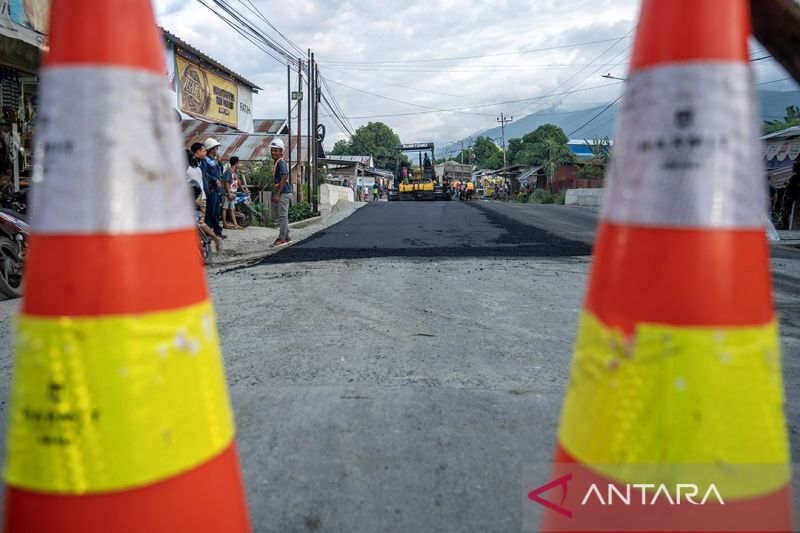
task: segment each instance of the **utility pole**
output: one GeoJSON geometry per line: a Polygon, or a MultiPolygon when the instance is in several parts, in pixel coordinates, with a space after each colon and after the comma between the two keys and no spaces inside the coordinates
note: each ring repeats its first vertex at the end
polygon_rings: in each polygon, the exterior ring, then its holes
{"type": "Polygon", "coordinates": [[[313,130],[311,134],[313,137],[313,145],[314,147],[312,155],[313,164],[312,169],[312,201],[313,211],[316,215],[318,211],[317,193],[318,181],[318,125],[318,111],[321,91],[319,85],[319,73],[317,65],[315,61],[314,53],[312,53],[312,64],[314,84],[314,91],[311,95],[314,101],[313,110],[313,130]]]}
{"type": "Polygon", "coordinates": [[[311,168],[312,160],[313,139],[312,120],[312,103],[313,97],[311,52],[308,48],[307,57],[307,85],[308,97],[306,98],[307,104],[307,127],[309,138],[307,150],[306,173],[307,192],[309,204],[312,204],[311,168]]]}
{"type": "Polygon", "coordinates": [[[513,117],[506,117],[503,112],[501,115],[497,120],[501,125],[501,139],[503,155],[503,168],[507,167],[507,159],[505,141],[505,125],[513,121],[513,117]]]}
{"type": "Polygon", "coordinates": [[[302,58],[298,58],[298,68],[297,72],[298,76],[298,84],[297,99],[296,97],[298,111],[297,128],[297,149],[298,171],[298,183],[296,197],[299,204],[302,200],[302,186],[304,174],[304,166],[302,163],[302,103],[303,105],[302,69],[303,65],[302,58]]]}
{"type": "Polygon", "coordinates": [[[455,141],[451,142],[454,144],[460,144],[461,149],[460,156],[460,161],[463,166],[464,163],[463,159],[464,153],[464,148],[465,142],[470,143],[474,140],[470,136],[467,140],[455,141]]]}

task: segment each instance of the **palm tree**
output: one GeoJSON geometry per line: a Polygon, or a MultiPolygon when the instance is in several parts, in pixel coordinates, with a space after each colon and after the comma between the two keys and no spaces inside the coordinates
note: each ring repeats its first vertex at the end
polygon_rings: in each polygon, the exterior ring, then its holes
{"type": "Polygon", "coordinates": [[[575,157],[567,145],[559,142],[555,139],[549,138],[543,141],[541,145],[541,151],[539,159],[547,177],[547,178],[550,193],[554,192],[554,176],[560,167],[574,163],[575,157]]]}
{"type": "Polygon", "coordinates": [[[793,105],[786,108],[786,114],[783,120],[769,120],[764,122],[763,133],[766,134],[772,133],[795,126],[800,125],[800,107],[793,105]]]}

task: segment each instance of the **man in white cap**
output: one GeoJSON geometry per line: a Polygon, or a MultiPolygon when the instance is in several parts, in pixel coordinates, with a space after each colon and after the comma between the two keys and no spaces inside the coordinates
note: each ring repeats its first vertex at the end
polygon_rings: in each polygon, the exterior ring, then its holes
{"type": "Polygon", "coordinates": [[[227,238],[223,234],[220,222],[221,216],[221,187],[222,167],[218,162],[219,151],[220,143],[212,138],[208,138],[203,145],[206,150],[206,159],[200,163],[206,187],[207,201],[206,216],[205,220],[207,225],[211,228],[216,235],[222,238],[227,238]]]}
{"type": "Polygon", "coordinates": [[[275,187],[272,198],[272,202],[278,205],[278,215],[280,231],[279,236],[274,242],[272,246],[276,247],[290,244],[292,240],[289,235],[288,217],[288,213],[291,202],[292,188],[289,176],[289,166],[283,158],[285,147],[283,141],[279,139],[274,139],[270,144],[270,153],[275,163],[273,171],[273,176],[275,187]]]}

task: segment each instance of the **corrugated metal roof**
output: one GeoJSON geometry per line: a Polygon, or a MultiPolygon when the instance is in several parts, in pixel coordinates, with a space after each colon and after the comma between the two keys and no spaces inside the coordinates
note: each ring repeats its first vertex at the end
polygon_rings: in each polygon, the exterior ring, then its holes
{"type": "Polygon", "coordinates": [[[269,134],[273,135],[278,134],[286,127],[286,119],[254,119],[254,130],[257,135],[258,133],[265,134],[269,134]]]}
{"type": "Polygon", "coordinates": [[[770,134],[766,135],[762,137],[763,140],[767,140],[786,139],[800,136],[800,126],[795,126],[770,134]]]}
{"type": "MultiPolygon", "coordinates": [[[[222,125],[194,119],[181,120],[180,128],[184,136],[202,137],[206,138],[218,135],[231,134],[242,134],[239,130],[222,125]]],[[[274,135],[279,134],[284,130],[286,123],[285,119],[254,119],[254,135],[274,135]]]]}
{"type": "Polygon", "coordinates": [[[164,28],[160,28],[167,40],[197,56],[209,64],[234,78],[238,81],[254,90],[255,93],[263,89],[239,74],[224,66],[219,62],[208,56],[193,46],[184,41],[164,28]]]}
{"type": "Polygon", "coordinates": [[[330,160],[339,161],[353,163],[358,163],[366,167],[371,168],[374,166],[373,156],[353,155],[328,155],[325,159],[330,160]]]}
{"type": "Polygon", "coordinates": [[[768,172],[769,184],[776,188],[780,188],[786,186],[793,174],[793,166],[788,166],[783,168],[779,168],[768,172]]]}
{"type": "MultiPolygon", "coordinates": [[[[240,133],[213,134],[213,138],[220,142],[222,150],[222,160],[227,161],[232,157],[237,157],[244,162],[250,162],[265,161],[271,159],[269,146],[273,139],[278,138],[288,145],[288,135],[251,135],[240,133]]],[[[184,142],[187,147],[196,142],[204,142],[209,136],[197,136],[191,132],[184,133],[184,142]]],[[[303,135],[301,161],[306,163],[310,138],[303,135]]],[[[293,167],[297,162],[297,137],[292,135],[292,157],[293,167]]]]}

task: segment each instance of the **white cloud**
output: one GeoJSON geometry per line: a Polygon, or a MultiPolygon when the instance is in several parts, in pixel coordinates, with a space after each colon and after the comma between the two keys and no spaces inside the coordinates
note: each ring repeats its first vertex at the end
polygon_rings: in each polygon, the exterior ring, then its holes
{"type": "MultiPolygon", "coordinates": [[[[303,50],[313,49],[328,80],[425,107],[443,109],[537,97],[570,89],[590,88],[610,83],[599,76],[607,72],[622,77],[626,72],[631,38],[556,50],[441,62],[426,61],[439,58],[485,55],[619,38],[629,32],[637,20],[639,0],[486,0],[482,2],[454,0],[423,1],[367,0],[226,0],[249,18],[250,22],[274,36],[275,32],[247,8],[251,2],[284,34],[303,50]]],[[[348,117],[380,117],[350,119],[353,127],[379,120],[394,128],[404,142],[427,141],[448,142],[495,125],[495,117],[502,111],[519,117],[541,108],[578,109],[608,102],[619,95],[620,85],[535,101],[469,109],[467,113],[427,113],[407,116],[386,116],[419,112],[425,109],[371,96],[331,83],[332,93],[348,117]]],[[[196,0],[155,0],[159,23],[205,53],[264,88],[254,99],[255,117],[281,117],[286,115],[286,69],[252,45],[196,0]]],[[[784,77],[775,65],[766,64],[756,69],[760,82],[784,77]]],[[[325,118],[331,138],[335,142],[337,126],[325,118]]]]}

